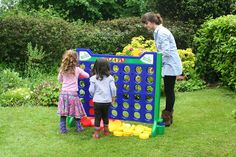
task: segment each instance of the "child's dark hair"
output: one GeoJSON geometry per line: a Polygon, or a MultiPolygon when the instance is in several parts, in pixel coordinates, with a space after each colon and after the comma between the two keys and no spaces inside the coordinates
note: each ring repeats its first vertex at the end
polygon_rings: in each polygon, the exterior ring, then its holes
{"type": "Polygon", "coordinates": [[[108,77],[110,74],[110,68],[109,64],[107,60],[103,58],[99,58],[95,61],[93,69],[91,71],[91,75],[96,75],[96,79],[103,80],[104,75],[108,77]]]}
{"type": "Polygon", "coordinates": [[[149,22],[154,23],[158,25],[163,24],[163,21],[161,15],[158,13],[148,12],[146,13],[142,16],[141,21],[142,23],[147,24],[147,22],[149,22]]]}

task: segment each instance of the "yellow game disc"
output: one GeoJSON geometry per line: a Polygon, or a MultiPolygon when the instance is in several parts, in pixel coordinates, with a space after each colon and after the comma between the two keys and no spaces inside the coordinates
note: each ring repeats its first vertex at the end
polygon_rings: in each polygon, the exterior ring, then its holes
{"type": "Polygon", "coordinates": [[[117,126],[121,126],[122,122],[120,120],[116,120],[111,123],[113,123],[117,126]]]}
{"type": "Polygon", "coordinates": [[[123,136],[130,136],[130,134],[128,133],[123,133],[123,136]]]}
{"type": "Polygon", "coordinates": [[[142,132],[149,135],[151,135],[151,132],[147,131],[142,132]]]}
{"type": "Polygon", "coordinates": [[[148,139],[149,138],[149,134],[145,133],[141,133],[139,136],[140,139],[148,139]]]}
{"type": "Polygon", "coordinates": [[[123,135],[126,136],[131,136],[133,134],[132,131],[133,130],[127,129],[125,131],[124,129],[123,135]]]}
{"type": "Polygon", "coordinates": [[[123,132],[119,131],[115,131],[113,132],[114,136],[122,136],[123,134],[123,132]]]}
{"type": "Polygon", "coordinates": [[[133,135],[136,136],[138,136],[142,133],[139,131],[133,131],[133,135]]]}
{"type": "Polygon", "coordinates": [[[117,128],[115,125],[109,125],[109,127],[108,127],[110,132],[112,132],[118,129],[117,128]]]}
{"type": "Polygon", "coordinates": [[[130,129],[133,130],[135,129],[135,125],[132,125],[130,129]]]}
{"type": "Polygon", "coordinates": [[[136,127],[135,130],[136,132],[140,132],[140,133],[144,131],[144,129],[140,127],[136,127]]]}
{"type": "Polygon", "coordinates": [[[143,130],[150,132],[152,131],[152,129],[148,127],[144,127],[146,128],[143,130]]]}

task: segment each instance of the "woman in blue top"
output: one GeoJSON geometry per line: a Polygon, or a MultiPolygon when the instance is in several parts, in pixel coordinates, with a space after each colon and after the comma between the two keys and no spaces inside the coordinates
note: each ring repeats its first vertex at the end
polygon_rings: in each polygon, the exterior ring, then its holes
{"type": "Polygon", "coordinates": [[[162,25],[163,21],[160,15],[161,14],[156,14],[152,12],[149,12],[144,14],[141,20],[145,27],[150,30],[154,31],[153,33],[156,46],[158,51],[162,52],[162,75],[164,79],[164,89],[166,97],[166,106],[164,110],[162,112],[162,117],[164,121],[166,126],[170,126],[173,122],[173,111],[175,100],[174,85],[175,87],[176,76],[181,75],[182,73],[182,65],[181,60],[177,51],[177,48],[175,40],[171,32],[166,28],[162,25]]]}

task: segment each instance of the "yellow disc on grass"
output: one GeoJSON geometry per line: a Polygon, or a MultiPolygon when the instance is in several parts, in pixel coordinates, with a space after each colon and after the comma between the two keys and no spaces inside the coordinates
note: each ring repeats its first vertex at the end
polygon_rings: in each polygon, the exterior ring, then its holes
{"type": "Polygon", "coordinates": [[[140,133],[144,131],[144,129],[140,127],[136,127],[135,130],[136,132],[140,132],[140,133]]]}
{"type": "Polygon", "coordinates": [[[149,138],[149,134],[145,133],[141,133],[139,136],[140,139],[148,139],[149,138]]]}
{"type": "Polygon", "coordinates": [[[109,127],[108,127],[110,132],[112,132],[116,130],[117,130],[117,126],[113,125],[109,125],[109,127]]]}
{"type": "Polygon", "coordinates": [[[119,131],[115,131],[113,132],[114,136],[122,136],[123,134],[123,132],[119,131]]]}
{"type": "Polygon", "coordinates": [[[148,134],[150,137],[151,134],[152,133],[148,131],[145,131],[141,133],[148,134]]]}
{"type": "Polygon", "coordinates": [[[129,129],[125,129],[123,132],[124,136],[131,136],[133,134],[132,130],[129,129]]]}
{"type": "Polygon", "coordinates": [[[138,131],[134,130],[133,133],[134,136],[138,136],[142,133],[139,131],[138,131]]]}
{"type": "Polygon", "coordinates": [[[153,130],[151,128],[147,127],[146,126],[145,131],[151,132],[153,130]]]}

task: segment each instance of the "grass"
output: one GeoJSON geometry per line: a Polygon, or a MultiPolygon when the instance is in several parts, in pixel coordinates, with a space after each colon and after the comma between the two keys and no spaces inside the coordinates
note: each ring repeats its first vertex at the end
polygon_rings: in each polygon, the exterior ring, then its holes
{"type": "MultiPolygon", "coordinates": [[[[0,157],[56,157],[63,157],[67,156],[72,157],[76,156],[85,157],[174,157],[220,157],[224,156],[231,157],[236,157],[236,121],[230,113],[236,108],[236,94],[225,89],[208,89],[200,91],[187,93],[176,93],[176,103],[174,117],[174,124],[170,127],[165,129],[165,134],[157,137],[146,140],[142,140],[137,137],[104,137],[99,140],[95,140],[90,137],[94,128],[87,128],[85,132],[77,134],[73,130],[66,135],[59,134],[58,122],[59,118],[56,113],[56,108],[38,107],[30,107],[0,108],[0,157]]],[[[164,98],[160,101],[164,104],[164,98]]]]}

